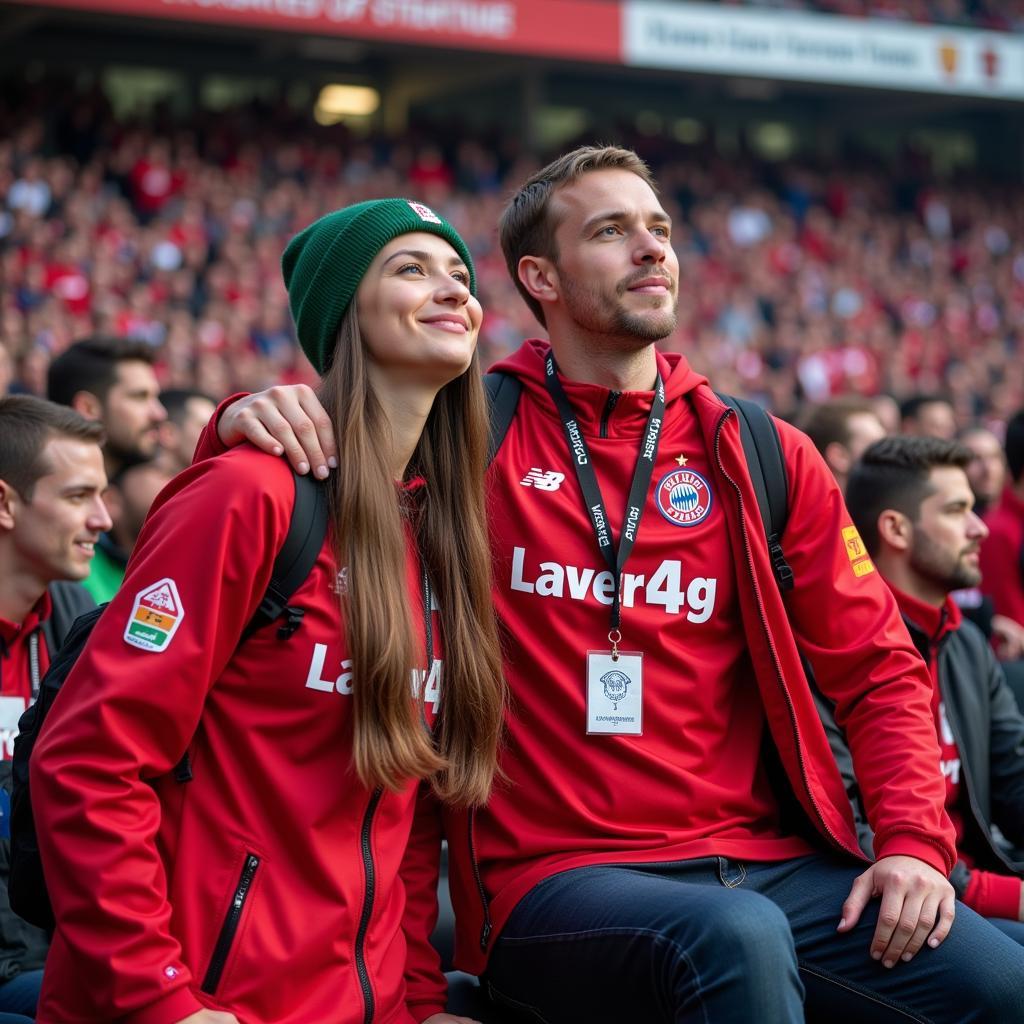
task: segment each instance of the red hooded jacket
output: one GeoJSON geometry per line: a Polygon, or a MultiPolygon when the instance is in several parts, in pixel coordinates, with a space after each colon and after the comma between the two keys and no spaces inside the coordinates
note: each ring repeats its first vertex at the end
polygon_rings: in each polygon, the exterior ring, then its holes
{"type": "MultiPolygon", "coordinates": [[[[777,861],[822,846],[853,858],[860,856],[848,800],[808,688],[799,655],[805,653],[849,738],[876,837],[876,855],[911,854],[947,875],[955,860],[953,829],[946,815],[928,673],[901,620],[895,601],[859,543],[833,478],[805,435],[778,421],[787,466],[789,517],[782,543],[797,584],[784,598],[775,581],[735,416],[679,355],[658,356],[668,398],[659,453],[623,588],[623,650],[643,652],[643,736],[587,735],[585,664],[588,649],[608,649],[609,597],[600,574],[606,569],[576,479],[563,428],[543,378],[547,343],[532,341],[495,369],[518,376],[524,386],[513,423],[488,473],[495,602],[503,630],[511,701],[501,765],[507,777],[486,807],[472,815],[445,812],[451,883],[457,923],[456,966],[478,975],[510,911],[533,886],[557,871],[598,863],[651,862],[719,854],[777,861]],[[671,520],[661,485],[682,461],[702,479],[711,505],[695,529],[671,520]],[[750,745],[767,727],[779,756],[782,776],[771,784],[750,745]],[[735,680],[728,707],[703,704],[723,673],[735,680]],[[779,824],[793,796],[802,810],[797,828],[779,824]]],[[[601,387],[563,381],[597,473],[616,544],[653,393],[615,393],[601,387]]],[[[411,957],[408,976],[410,1002],[419,1020],[443,1007],[443,982],[430,957],[411,957]]],[[[422,890],[411,896],[406,918],[410,934],[431,924],[422,890]]],[[[421,883],[430,870],[416,859],[426,842],[409,849],[407,876],[421,883]]],[[[425,808],[415,828],[424,835],[441,827],[425,808]]]]}
{"type": "MultiPolygon", "coordinates": [[[[190,467],[164,490],[151,511],[120,591],[106,610],[58,698],[32,759],[31,783],[42,856],[58,924],[46,970],[38,1019],[43,1024],[171,1024],[205,1007],[233,1012],[245,1024],[413,1024],[404,1004],[404,890],[396,878],[413,817],[415,785],[398,794],[369,791],[351,770],[351,688],[338,598],[337,567],[328,542],[292,602],[306,610],[299,630],[285,641],[269,626],[239,644],[242,632],[262,598],[291,517],[295,489],[287,464],[246,446],[190,467]],[[176,782],[171,772],[187,749],[194,773],[190,782],[176,782]]],[[[425,678],[423,653],[412,683],[425,696],[424,711],[432,718],[441,663],[425,678]]],[[[419,568],[411,549],[407,570],[413,623],[423,623],[419,568]]]]}

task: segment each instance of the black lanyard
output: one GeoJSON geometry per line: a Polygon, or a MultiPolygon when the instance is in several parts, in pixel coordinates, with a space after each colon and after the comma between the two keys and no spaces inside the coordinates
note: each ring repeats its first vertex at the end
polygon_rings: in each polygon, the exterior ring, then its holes
{"type": "Polygon", "coordinates": [[[612,537],[605,506],[586,442],[580,429],[571,404],[559,379],[553,354],[549,352],[546,362],[546,384],[560,415],[570,454],[598,544],[614,580],[611,608],[609,639],[615,652],[620,639],[621,608],[620,582],[623,569],[634,546],[654,470],[666,406],[664,384],[659,372],[656,379],[654,397],[637,460],[629,493],[617,554],[613,553],[612,537]]]}

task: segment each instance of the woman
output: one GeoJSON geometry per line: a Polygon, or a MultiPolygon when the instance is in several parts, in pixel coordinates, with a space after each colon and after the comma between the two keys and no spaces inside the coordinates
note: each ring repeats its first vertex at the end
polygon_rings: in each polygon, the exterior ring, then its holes
{"type": "MultiPolygon", "coordinates": [[[[273,626],[242,636],[264,593],[291,518],[295,482],[286,463],[245,446],[193,466],[168,485],[151,512],[122,585],[69,678],[32,757],[31,784],[43,859],[57,923],[41,999],[38,1021],[217,1024],[419,1024],[422,1015],[404,1004],[403,891],[423,879],[398,880],[420,779],[450,803],[475,804],[487,799],[494,770],[502,701],[498,640],[492,614],[482,486],[487,421],[474,350],[481,318],[469,252],[455,231],[427,207],[388,198],[337,210],[301,232],[285,249],[283,269],[300,344],[322,376],[321,399],[332,414],[342,456],[328,486],[331,528],[312,572],[289,602],[304,611],[297,631],[283,639],[273,626]]],[[[434,1013],[431,1024],[464,1020],[434,1013]]]]}

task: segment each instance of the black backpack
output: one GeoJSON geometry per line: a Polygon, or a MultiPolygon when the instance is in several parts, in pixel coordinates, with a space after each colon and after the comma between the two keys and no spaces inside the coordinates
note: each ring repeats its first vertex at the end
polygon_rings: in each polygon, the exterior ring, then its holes
{"type": "MultiPolygon", "coordinates": [[[[104,612],[105,604],[78,617],[43,677],[37,700],[21,716],[11,769],[11,851],[8,889],[11,908],[26,921],[50,931],[55,925],[40,858],[29,787],[29,760],[54,700],[85,646],[95,624],[104,612]]],[[[288,639],[300,625],[304,610],[288,605],[292,596],[312,570],[327,531],[327,505],[325,489],[313,477],[295,475],[295,499],[288,534],[274,562],[271,580],[260,604],[241,635],[240,644],[257,631],[279,620],[278,637],[288,639]]],[[[187,753],[173,771],[175,779],[183,784],[193,777],[187,753]]]]}

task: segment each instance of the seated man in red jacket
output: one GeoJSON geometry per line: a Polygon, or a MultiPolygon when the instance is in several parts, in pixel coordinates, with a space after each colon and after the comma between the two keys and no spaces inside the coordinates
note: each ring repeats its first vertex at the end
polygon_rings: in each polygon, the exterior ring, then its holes
{"type": "MultiPolygon", "coordinates": [[[[989,530],[973,510],[974,500],[965,470],[973,454],[958,444],[933,438],[900,436],[883,439],[869,447],[851,473],[847,491],[847,505],[872,559],[894,594],[913,641],[928,664],[933,683],[932,703],[946,787],[946,807],[956,829],[958,862],[950,878],[961,900],[1024,945],[1024,864],[1014,862],[992,831],[993,824],[1016,845],[1024,846],[1024,721],[992,650],[979,629],[962,617],[950,592],[980,583],[979,548],[989,530]]],[[[833,746],[854,798],[863,848],[871,850],[871,836],[843,736],[832,728],[833,746]]]]}

